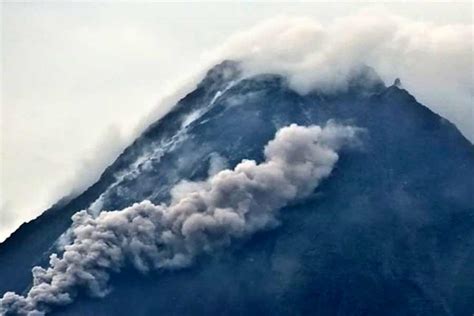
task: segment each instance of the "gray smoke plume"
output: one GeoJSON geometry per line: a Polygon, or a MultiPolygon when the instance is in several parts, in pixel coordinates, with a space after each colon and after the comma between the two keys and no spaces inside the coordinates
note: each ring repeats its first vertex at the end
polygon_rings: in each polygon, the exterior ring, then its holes
{"type": "Polygon", "coordinates": [[[276,226],[278,211],[292,201],[306,197],[312,193],[322,180],[329,175],[338,159],[337,151],[343,146],[354,142],[359,129],[330,122],[323,128],[317,126],[302,127],[294,124],[280,129],[264,149],[265,161],[259,164],[252,160],[244,160],[233,169],[223,170],[201,182],[181,182],[171,192],[171,203],[156,205],[146,200],[121,210],[103,211],[95,218],[85,211],[78,212],[72,218],[72,243],[65,247],[62,256],[51,254],[49,268],[33,267],[33,285],[24,297],[8,291],[0,301],[0,313],[6,314],[42,315],[55,305],[64,305],[72,302],[78,290],[87,291],[91,296],[102,297],[107,294],[110,272],[117,272],[128,263],[143,272],[155,269],[177,269],[189,266],[198,255],[215,251],[229,245],[233,239],[248,237],[257,231],[276,226]]]}

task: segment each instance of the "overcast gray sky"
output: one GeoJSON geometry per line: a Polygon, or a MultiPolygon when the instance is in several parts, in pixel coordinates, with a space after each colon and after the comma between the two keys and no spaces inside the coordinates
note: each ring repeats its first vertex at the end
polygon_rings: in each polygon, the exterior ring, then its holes
{"type": "Polygon", "coordinates": [[[201,61],[203,54],[220,44],[237,31],[250,27],[263,20],[277,15],[306,16],[327,23],[335,18],[353,14],[365,7],[379,7],[391,13],[418,21],[439,24],[473,24],[472,2],[441,3],[413,2],[374,4],[358,2],[334,3],[220,3],[72,2],[36,2],[2,2],[1,75],[1,133],[0,242],[20,224],[35,217],[70,189],[79,172],[86,181],[93,181],[96,171],[87,166],[103,167],[114,158],[121,143],[121,135],[127,135],[138,123],[142,117],[151,111],[167,87],[186,74],[201,61]]]}

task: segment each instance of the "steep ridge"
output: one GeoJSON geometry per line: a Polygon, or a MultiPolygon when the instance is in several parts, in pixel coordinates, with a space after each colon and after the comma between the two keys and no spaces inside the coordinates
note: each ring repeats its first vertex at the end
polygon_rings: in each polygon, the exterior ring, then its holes
{"type": "Polygon", "coordinates": [[[474,148],[453,125],[417,102],[410,94],[397,85],[386,87],[369,68],[363,68],[355,73],[347,90],[331,94],[318,91],[302,96],[288,88],[285,78],[271,74],[245,78],[240,77],[237,63],[226,62],[211,70],[205,80],[161,120],[152,126],[123,153],[104,173],[98,182],[77,198],[57,205],[36,220],[22,227],[0,247],[0,294],[7,290],[24,291],[31,279],[29,270],[33,264],[43,263],[54,242],[68,228],[70,215],[87,207],[93,212],[123,208],[146,198],[156,203],[169,200],[169,189],[181,179],[200,180],[207,176],[209,169],[234,166],[243,159],[263,160],[262,149],[278,128],[294,123],[323,125],[330,119],[366,128],[361,149],[344,152],[333,174],[311,198],[282,210],[281,227],[257,236],[213,257],[204,257],[191,269],[173,272],[161,272],[143,276],[131,269],[112,278],[113,292],[101,301],[81,295],[80,301],[56,312],[69,315],[102,314],[126,315],[133,313],[141,315],[154,314],[288,314],[415,315],[419,314],[460,315],[474,311],[474,269],[469,264],[474,258],[474,193],[474,148]]]}

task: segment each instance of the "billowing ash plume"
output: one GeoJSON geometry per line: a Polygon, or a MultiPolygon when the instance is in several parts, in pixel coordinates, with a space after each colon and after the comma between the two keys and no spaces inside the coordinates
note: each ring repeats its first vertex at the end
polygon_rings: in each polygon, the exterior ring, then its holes
{"type": "Polygon", "coordinates": [[[252,160],[244,160],[233,169],[222,170],[201,182],[182,182],[172,190],[170,204],[155,205],[147,200],[121,210],[103,211],[95,218],[83,210],[73,216],[72,232],[73,242],[66,246],[61,257],[55,254],[51,255],[50,266],[46,269],[39,267],[33,269],[33,285],[25,297],[8,291],[0,301],[0,309],[2,313],[38,315],[48,311],[51,306],[70,304],[79,290],[84,290],[93,296],[101,297],[107,294],[110,273],[119,271],[126,264],[131,264],[143,273],[153,269],[176,269],[189,266],[198,255],[211,252],[228,246],[233,239],[248,237],[257,231],[275,226],[278,222],[277,214],[280,209],[292,201],[303,198],[311,194],[323,179],[329,175],[338,159],[337,152],[342,146],[355,143],[358,129],[329,122],[323,129],[318,126],[303,127],[294,124],[280,129],[264,149],[265,161],[259,164],[252,160]]]}

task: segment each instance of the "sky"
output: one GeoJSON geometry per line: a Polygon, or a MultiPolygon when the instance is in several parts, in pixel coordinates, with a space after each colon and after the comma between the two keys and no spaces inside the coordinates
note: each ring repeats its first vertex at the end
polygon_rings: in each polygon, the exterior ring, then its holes
{"type": "MultiPolygon", "coordinates": [[[[279,15],[304,16],[324,24],[367,8],[383,11],[422,23],[437,25],[465,24],[472,25],[473,14],[471,2],[432,3],[422,2],[384,3],[380,4],[356,2],[334,3],[248,3],[222,2],[218,3],[98,2],[1,2],[1,81],[0,148],[0,242],[23,222],[34,218],[65,194],[83,189],[94,182],[101,170],[111,163],[149,113],[155,113],[161,98],[181,80],[192,73],[214,49],[224,42],[233,34],[249,28],[262,21],[279,15]]],[[[472,110],[447,119],[456,120],[460,116],[466,117],[462,131],[469,137],[471,131],[467,123],[472,117],[472,110]]],[[[428,92],[422,91],[422,101],[431,101],[428,92]]],[[[452,113],[446,110],[446,117],[452,113]]]]}

